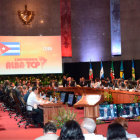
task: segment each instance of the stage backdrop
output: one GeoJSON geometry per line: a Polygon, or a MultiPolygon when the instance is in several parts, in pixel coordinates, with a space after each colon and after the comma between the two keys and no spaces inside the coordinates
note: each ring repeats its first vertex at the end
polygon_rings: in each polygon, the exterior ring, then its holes
{"type": "Polygon", "coordinates": [[[59,36],[0,36],[0,75],[17,74],[37,74],[48,73],[46,74],[53,73],[62,73],[62,67],[61,48],[61,37],[59,36]]]}

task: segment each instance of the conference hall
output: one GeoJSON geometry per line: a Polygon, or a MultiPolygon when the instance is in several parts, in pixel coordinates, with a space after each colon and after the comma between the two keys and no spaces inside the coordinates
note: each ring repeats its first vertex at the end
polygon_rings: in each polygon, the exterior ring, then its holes
{"type": "Polygon", "coordinates": [[[0,140],[81,140],[140,140],[140,38],[139,40],[140,32],[140,0],[0,0],[0,140]]]}

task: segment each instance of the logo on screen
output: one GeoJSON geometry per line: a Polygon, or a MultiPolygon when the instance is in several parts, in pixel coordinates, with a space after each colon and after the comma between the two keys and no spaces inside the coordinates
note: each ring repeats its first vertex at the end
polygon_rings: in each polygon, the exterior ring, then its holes
{"type": "Polygon", "coordinates": [[[0,55],[3,56],[9,56],[20,55],[20,43],[18,42],[0,42],[0,55]]]}

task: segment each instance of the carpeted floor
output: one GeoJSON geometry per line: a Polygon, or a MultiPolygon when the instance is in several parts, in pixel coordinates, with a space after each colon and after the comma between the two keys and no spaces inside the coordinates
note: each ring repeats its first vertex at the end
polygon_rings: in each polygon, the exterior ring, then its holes
{"type": "MultiPolygon", "coordinates": [[[[38,137],[44,134],[42,128],[29,127],[26,129],[24,129],[24,126],[22,126],[19,128],[17,124],[18,121],[15,120],[14,117],[10,118],[7,112],[0,111],[0,140],[33,140],[38,137]]],[[[128,132],[133,133],[135,133],[139,138],[140,136],[140,122],[129,122],[129,125],[128,132]]],[[[103,124],[97,125],[97,133],[106,136],[108,124],[110,123],[105,123],[107,124],[103,124]]],[[[75,112],[77,112],[77,120],[80,124],[82,122],[84,115],[84,111],[82,110],[74,109],[75,112]]],[[[60,130],[59,129],[57,132],[58,136],[60,132],[60,130]]]]}

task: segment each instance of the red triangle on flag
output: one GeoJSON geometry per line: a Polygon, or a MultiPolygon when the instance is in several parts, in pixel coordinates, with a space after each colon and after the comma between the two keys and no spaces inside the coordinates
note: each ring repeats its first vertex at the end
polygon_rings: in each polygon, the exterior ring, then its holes
{"type": "Polygon", "coordinates": [[[10,48],[0,42],[0,55],[1,55],[8,51],[9,49],[10,51],[10,48]]]}

